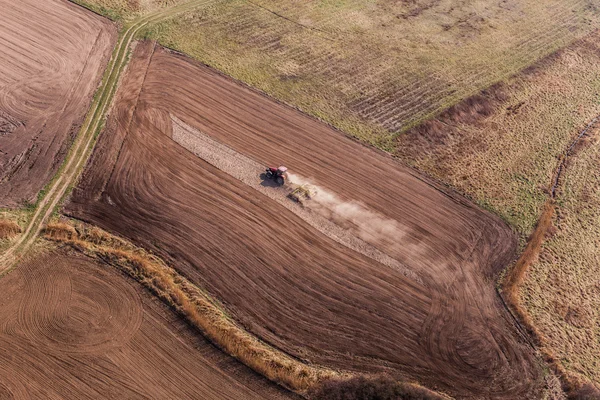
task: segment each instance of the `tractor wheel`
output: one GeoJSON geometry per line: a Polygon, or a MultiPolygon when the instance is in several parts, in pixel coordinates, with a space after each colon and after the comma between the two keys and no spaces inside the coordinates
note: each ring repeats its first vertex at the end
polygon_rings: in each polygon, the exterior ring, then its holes
{"type": "Polygon", "coordinates": [[[279,176],[280,177],[277,177],[276,181],[279,186],[283,186],[285,182],[285,179],[283,177],[279,176]]]}

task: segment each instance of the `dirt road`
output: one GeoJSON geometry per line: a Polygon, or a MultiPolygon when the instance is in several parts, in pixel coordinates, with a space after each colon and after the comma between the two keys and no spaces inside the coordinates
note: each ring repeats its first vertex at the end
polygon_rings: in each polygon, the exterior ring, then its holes
{"type": "Polygon", "coordinates": [[[493,216],[428,181],[379,152],[368,149],[332,129],[181,56],[147,44],[138,46],[128,74],[118,95],[115,108],[82,179],[65,212],[129,238],[161,255],[182,273],[217,297],[246,328],[274,345],[301,358],[330,366],[365,371],[387,371],[397,376],[407,376],[460,397],[536,398],[542,374],[530,349],[522,341],[495,294],[493,276],[514,257],[515,239],[507,226],[493,216]],[[285,163],[291,170],[311,179],[346,200],[358,200],[368,209],[397,222],[400,230],[392,240],[377,244],[380,249],[419,276],[422,284],[333,240],[278,203],[185,150],[173,141],[171,115],[248,157],[265,164],[285,163]]]}
{"type": "Polygon", "coordinates": [[[71,185],[78,177],[90,154],[90,151],[95,143],[95,134],[103,122],[114,95],[119,80],[120,74],[128,60],[128,49],[134,37],[143,27],[192,9],[201,5],[208,5],[211,0],[191,0],[144,16],[132,22],[128,29],[123,32],[105,72],[102,84],[95,96],[86,118],[70,150],[70,155],[64,167],[51,183],[38,203],[27,227],[19,238],[5,251],[0,256],[0,274],[10,269],[26,253],[36,239],[44,224],[48,219],[71,185]]]}
{"type": "Polygon", "coordinates": [[[290,399],[288,394],[212,346],[158,300],[135,282],[106,265],[100,265],[85,257],[58,252],[36,258],[23,264],[14,272],[0,280],[0,313],[3,321],[0,325],[0,398],[28,399],[33,398],[165,398],[256,399],[290,399]]]}
{"type": "Polygon", "coordinates": [[[56,172],[80,126],[108,61],[117,36],[117,29],[108,21],[65,0],[36,1],[32,0],[14,1],[0,0],[0,53],[3,60],[0,64],[0,207],[15,207],[26,201],[35,202],[37,194],[56,172]]]}

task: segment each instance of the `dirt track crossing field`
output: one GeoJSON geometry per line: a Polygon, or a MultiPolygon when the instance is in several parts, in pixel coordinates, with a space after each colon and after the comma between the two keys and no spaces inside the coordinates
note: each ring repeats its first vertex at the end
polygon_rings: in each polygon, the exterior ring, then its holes
{"type": "Polygon", "coordinates": [[[494,291],[494,276],[514,258],[515,237],[501,221],[454,194],[448,193],[382,154],[363,147],[330,128],[179,55],[145,44],[138,46],[105,131],[65,212],[127,237],[158,254],[221,301],[246,328],[276,346],[296,356],[329,366],[366,371],[387,371],[398,376],[407,376],[460,397],[536,398],[542,374],[529,348],[523,343],[494,291]],[[192,154],[172,141],[172,116],[258,162],[268,164],[284,163],[293,171],[312,180],[343,199],[360,201],[365,208],[396,222],[399,230],[393,239],[377,246],[419,277],[420,282],[335,242],[275,201],[192,154]]]}
{"type": "Polygon", "coordinates": [[[38,257],[26,263],[0,281],[0,312],[3,317],[0,326],[0,398],[26,399],[31,398],[165,398],[256,399],[289,399],[287,394],[212,346],[139,285],[106,265],[100,265],[85,257],[60,252],[38,257]]]}
{"type": "Polygon", "coordinates": [[[0,0],[0,81],[0,207],[17,205],[25,201],[34,202],[39,191],[51,178],[64,158],[70,141],[76,134],[110,55],[116,36],[116,28],[108,21],[65,0],[38,1],[32,0],[14,1],[0,0]]]}

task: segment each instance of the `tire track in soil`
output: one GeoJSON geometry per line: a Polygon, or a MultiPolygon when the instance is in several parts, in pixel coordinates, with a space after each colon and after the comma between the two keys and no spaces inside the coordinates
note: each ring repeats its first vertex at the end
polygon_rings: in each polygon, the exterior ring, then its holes
{"type": "Polygon", "coordinates": [[[0,135],[0,147],[4,150],[0,157],[0,206],[17,207],[24,201],[34,201],[36,195],[58,169],[78,126],[82,123],[96,87],[99,83],[117,38],[116,28],[108,21],[67,2],[54,0],[43,2],[28,0],[13,2],[0,0],[0,51],[8,61],[0,65],[0,114],[10,115],[17,123],[9,134],[0,135]]]}
{"type": "Polygon", "coordinates": [[[91,150],[95,142],[95,134],[99,129],[109,108],[118,83],[120,74],[128,60],[127,50],[136,34],[147,25],[195,8],[201,5],[208,5],[211,0],[197,0],[182,3],[147,15],[134,22],[122,35],[116,46],[103,78],[103,83],[96,95],[83,125],[71,148],[63,168],[49,185],[46,193],[38,203],[30,222],[26,229],[18,240],[0,256],[0,275],[4,273],[17,263],[35,241],[44,225],[73,182],[77,181],[83,167],[91,154],[91,150]]]}
{"type": "MultiPolygon", "coordinates": [[[[414,379],[431,388],[444,390],[460,398],[482,397],[511,399],[538,397],[542,376],[535,356],[517,332],[509,313],[502,308],[494,288],[494,277],[514,258],[516,239],[508,227],[497,218],[398,163],[386,155],[358,144],[333,129],[183,56],[161,48],[155,48],[130,130],[124,122],[134,100],[126,95],[140,86],[140,71],[125,78],[113,113],[65,213],[127,238],[139,246],[149,249],[220,301],[242,326],[272,345],[302,359],[329,367],[365,372],[387,372],[397,377],[414,379]],[[395,244],[381,249],[422,278],[423,285],[327,237],[282,205],[189,152],[171,139],[174,133],[171,115],[221,144],[262,165],[284,163],[292,171],[315,180],[317,185],[330,189],[343,200],[355,199],[370,209],[400,224],[405,233],[395,244]],[[420,245],[423,251],[415,255],[413,244],[420,245]]],[[[146,66],[153,45],[139,44],[132,62],[146,66]]]]}
{"type": "Polygon", "coordinates": [[[0,280],[0,315],[4,316],[0,330],[0,398],[26,399],[35,398],[65,398],[82,399],[115,398],[141,399],[154,398],[205,398],[218,400],[239,399],[297,399],[214,347],[183,320],[139,284],[111,267],[81,255],[59,251],[29,259],[13,272],[0,280]]]}
{"type": "Polygon", "coordinates": [[[383,252],[377,249],[373,243],[369,244],[359,238],[347,229],[314,212],[309,208],[292,201],[288,197],[289,189],[278,187],[267,180],[259,178],[264,171],[264,166],[257,162],[233,150],[186,124],[182,121],[175,117],[171,117],[173,125],[172,132],[172,137],[174,141],[215,167],[237,179],[280,204],[301,218],[314,228],[333,240],[378,262],[398,271],[410,279],[423,284],[417,274],[383,252]]]}

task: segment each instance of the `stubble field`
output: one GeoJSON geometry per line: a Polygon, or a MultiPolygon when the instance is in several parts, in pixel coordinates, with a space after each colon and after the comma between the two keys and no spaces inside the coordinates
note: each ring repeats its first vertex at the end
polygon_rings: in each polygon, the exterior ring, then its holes
{"type": "Polygon", "coordinates": [[[337,2],[249,1],[219,1],[153,27],[146,35],[168,47],[176,49],[326,121],[345,131],[388,150],[392,148],[391,138],[461,100],[519,71],[545,56],[596,29],[599,25],[597,5],[587,1],[479,1],[475,2],[422,0],[409,2],[367,2],[360,0],[337,2]]]}
{"type": "MultiPolygon", "coordinates": [[[[438,117],[398,138],[397,153],[417,168],[469,194],[481,204],[496,211],[514,226],[524,242],[537,222],[550,195],[559,161],[574,139],[600,115],[600,80],[597,67],[600,62],[599,33],[593,33],[506,82],[466,101],[438,117]]],[[[540,258],[527,274],[521,295],[522,302],[541,335],[547,351],[556,355],[559,364],[568,371],[596,383],[600,382],[600,370],[597,362],[598,340],[596,275],[598,262],[598,201],[597,124],[592,126],[570,156],[557,189],[556,216],[540,258]]]]}
{"type": "Polygon", "coordinates": [[[35,202],[38,193],[56,172],[64,157],[71,141],[77,131],[101,77],[116,38],[116,29],[110,22],[67,1],[57,0],[43,2],[28,0],[16,2],[4,0],[0,2],[0,52],[3,61],[0,65],[0,207],[12,207],[35,202]]]}
{"type": "Polygon", "coordinates": [[[509,228],[498,219],[404,167],[384,154],[365,148],[324,125],[185,58],[145,42],[137,50],[119,94],[113,115],[65,212],[130,239],[164,258],[168,263],[220,300],[242,325],[271,344],[301,358],[329,366],[360,371],[387,371],[398,377],[408,377],[462,397],[486,395],[504,398],[535,395],[540,389],[541,370],[531,350],[521,338],[494,291],[494,277],[514,256],[516,241],[509,228]],[[359,201],[364,208],[395,224],[387,240],[372,243],[419,276],[416,280],[336,243],[276,202],[185,150],[172,140],[172,116],[262,164],[285,162],[288,167],[349,201],[359,201]]]}

